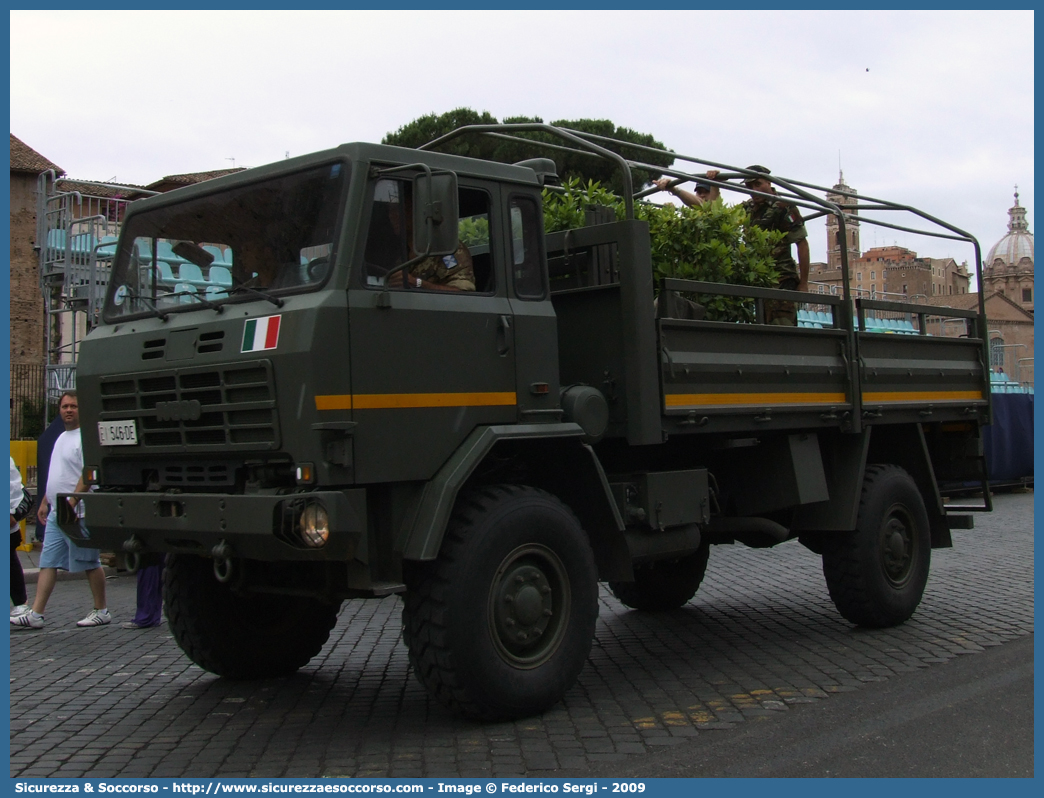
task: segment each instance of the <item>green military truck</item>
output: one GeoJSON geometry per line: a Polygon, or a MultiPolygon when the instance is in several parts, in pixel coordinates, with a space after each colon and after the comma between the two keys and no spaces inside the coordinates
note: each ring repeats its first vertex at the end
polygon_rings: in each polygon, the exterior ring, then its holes
{"type": "MultiPolygon", "coordinates": [[[[710,544],[776,545],[795,538],[821,556],[829,593],[845,619],[871,628],[900,624],[915,611],[927,581],[931,548],[951,546],[950,529],[970,526],[970,510],[989,510],[989,498],[959,508],[946,503],[947,484],[986,484],[980,430],[990,414],[985,314],[917,304],[653,278],[648,227],[633,217],[633,191],[626,192],[626,218],[544,235],[541,190],[555,183],[555,161],[541,156],[512,166],[440,153],[436,142],[421,151],[358,143],[246,171],[132,203],[124,220],[100,325],[82,342],[77,373],[88,494],[82,494],[90,545],[138,556],[166,553],[165,608],[174,638],[194,663],[220,676],[249,679],[287,675],[309,662],[327,641],[342,600],[402,594],[404,639],[416,674],[430,692],[455,711],[478,718],[509,718],[539,712],[559,701],[577,678],[593,644],[600,580],[629,608],[674,609],[692,599],[707,568],[710,544]],[[672,318],[679,294],[743,296],[756,309],[755,324],[672,318]],[[757,323],[765,300],[815,302],[817,323],[788,328],[757,323]],[[905,320],[911,335],[874,325],[885,317],[905,320]]],[[[931,232],[978,247],[973,237],[913,209],[864,196],[842,208],[809,183],[772,179],[810,217],[832,214],[841,229],[872,210],[901,211],[932,222],[931,232]]],[[[620,157],[620,143],[540,124],[466,128],[451,135],[548,134],[562,148],[612,160],[629,183],[632,168],[688,179],[689,173],[620,157]]],[[[679,155],[678,160],[721,168],[720,185],[750,172],[679,155]]],[[[79,543],[88,542],[66,503],[59,522],[79,543]]]]}

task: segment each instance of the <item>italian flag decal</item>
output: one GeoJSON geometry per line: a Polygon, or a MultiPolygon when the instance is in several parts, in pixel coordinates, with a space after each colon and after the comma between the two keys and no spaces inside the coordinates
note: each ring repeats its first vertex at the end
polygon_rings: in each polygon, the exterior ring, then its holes
{"type": "Polygon", "coordinates": [[[246,320],[245,324],[241,352],[250,352],[268,350],[276,348],[278,341],[280,327],[281,315],[272,316],[246,320]]]}

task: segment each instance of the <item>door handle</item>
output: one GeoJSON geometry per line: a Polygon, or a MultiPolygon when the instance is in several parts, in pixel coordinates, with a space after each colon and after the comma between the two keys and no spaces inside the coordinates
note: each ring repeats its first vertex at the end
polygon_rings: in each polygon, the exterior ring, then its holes
{"type": "Polygon", "coordinates": [[[497,327],[497,351],[499,356],[506,356],[513,345],[512,336],[511,318],[507,315],[500,315],[497,327]]]}

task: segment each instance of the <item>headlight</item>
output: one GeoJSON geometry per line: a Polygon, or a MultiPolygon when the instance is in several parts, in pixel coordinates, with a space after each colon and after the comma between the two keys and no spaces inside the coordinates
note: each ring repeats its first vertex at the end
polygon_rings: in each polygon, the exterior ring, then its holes
{"type": "Polygon", "coordinates": [[[306,506],[299,519],[298,528],[300,536],[305,545],[314,548],[322,547],[327,541],[329,536],[329,521],[327,511],[320,503],[311,503],[306,506]]]}

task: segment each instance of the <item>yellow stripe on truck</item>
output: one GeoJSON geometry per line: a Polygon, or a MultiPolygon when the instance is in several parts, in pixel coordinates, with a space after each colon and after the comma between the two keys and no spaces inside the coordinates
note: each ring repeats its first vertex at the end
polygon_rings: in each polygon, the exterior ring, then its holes
{"type": "Polygon", "coordinates": [[[388,409],[494,406],[513,406],[517,404],[516,392],[462,392],[456,393],[364,394],[360,395],[316,395],[315,400],[317,410],[388,409]]]}
{"type": "Polygon", "coordinates": [[[827,404],[841,404],[846,402],[846,394],[839,392],[809,393],[783,392],[781,393],[714,393],[692,394],[666,394],[665,399],[665,407],[747,406],[827,404]]]}
{"type": "Polygon", "coordinates": [[[892,392],[863,392],[863,403],[927,402],[948,401],[980,401],[984,398],[981,391],[896,391],[892,392]]]}

